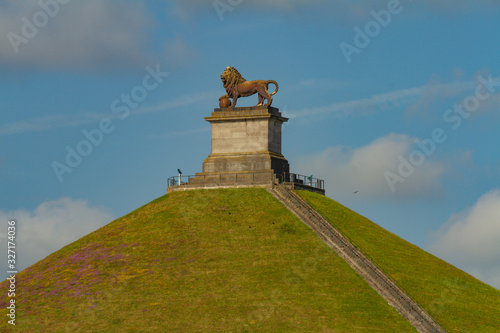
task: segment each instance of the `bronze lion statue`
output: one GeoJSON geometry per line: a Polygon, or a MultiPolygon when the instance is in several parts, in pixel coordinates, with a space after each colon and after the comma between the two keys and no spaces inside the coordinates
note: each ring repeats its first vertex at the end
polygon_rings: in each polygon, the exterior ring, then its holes
{"type": "Polygon", "coordinates": [[[235,107],[238,98],[250,96],[258,92],[258,104],[255,106],[262,106],[265,98],[267,101],[266,106],[270,106],[273,100],[271,96],[277,93],[278,89],[278,85],[276,81],[272,80],[259,80],[247,81],[242,76],[234,67],[228,66],[220,76],[227,94],[219,98],[219,101],[226,99],[232,98],[232,102],[231,107],[235,107]],[[276,88],[274,92],[268,94],[268,86],[270,83],[274,84],[276,88]]]}

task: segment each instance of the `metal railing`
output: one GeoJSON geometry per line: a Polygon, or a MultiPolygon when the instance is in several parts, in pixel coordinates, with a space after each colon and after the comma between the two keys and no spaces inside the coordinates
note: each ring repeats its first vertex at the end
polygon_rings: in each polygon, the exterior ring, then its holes
{"type": "Polygon", "coordinates": [[[312,177],[312,174],[311,176],[307,176],[294,173],[283,173],[277,176],[281,183],[287,182],[296,184],[305,185],[316,188],[324,190],[325,189],[324,184],[324,180],[312,177]]]}
{"type": "Polygon", "coordinates": [[[307,186],[323,190],[326,188],[323,180],[309,176],[302,175],[294,173],[284,173],[276,174],[272,171],[266,172],[260,172],[243,172],[207,174],[189,175],[179,175],[168,178],[167,183],[167,188],[172,186],[207,185],[212,185],[216,186],[229,185],[260,184],[290,183],[307,186]]]}
{"type": "Polygon", "coordinates": [[[189,184],[190,179],[192,179],[196,177],[193,175],[188,175],[186,176],[174,176],[167,179],[167,187],[176,186],[180,186],[189,184]]]}
{"type": "Polygon", "coordinates": [[[174,176],[167,179],[167,187],[176,186],[187,186],[191,185],[196,186],[210,185],[217,186],[238,185],[267,184],[265,183],[274,184],[276,181],[276,174],[271,171],[267,172],[256,172],[226,173],[206,174],[179,176],[174,176]]]}

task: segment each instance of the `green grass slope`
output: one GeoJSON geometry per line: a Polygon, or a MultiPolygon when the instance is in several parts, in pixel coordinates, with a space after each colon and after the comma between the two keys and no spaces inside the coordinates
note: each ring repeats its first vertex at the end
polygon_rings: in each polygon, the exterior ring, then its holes
{"type": "MultiPolygon", "coordinates": [[[[166,195],[109,224],[54,253],[18,274],[16,284],[16,327],[7,324],[7,296],[0,298],[0,332],[192,332],[228,331],[235,332],[415,332],[412,326],[369,287],[355,272],[279,202],[263,189],[221,189],[179,192],[166,195]]],[[[457,270],[456,276],[469,282],[468,277],[457,270]]],[[[5,280],[0,286],[3,291],[8,289],[5,280]]],[[[450,275],[451,284],[456,275],[450,275]]],[[[345,218],[352,220],[350,212],[345,218]]],[[[438,290],[442,282],[437,280],[438,290]]]]}
{"type": "Polygon", "coordinates": [[[299,194],[345,236],[418,303],[448,332],[500,332],[500,291],[485,284],[460,270],[398,237],[365,218],[334,201],[326,197],[305,191],[298,191],[299,194]]]}

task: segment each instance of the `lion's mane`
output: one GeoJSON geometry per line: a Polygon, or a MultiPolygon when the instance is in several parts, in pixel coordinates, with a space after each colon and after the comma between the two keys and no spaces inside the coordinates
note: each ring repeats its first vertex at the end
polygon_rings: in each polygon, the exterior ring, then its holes
{"type": "Polygon", "coordinates": [[[228,94],[232,99],[233,95],[233,91],[237,90],[237,85],[246,81],[235,67],[228,66],[224,71],[220,77],[225,80],[223,82],[223,86],[228,94]]]}

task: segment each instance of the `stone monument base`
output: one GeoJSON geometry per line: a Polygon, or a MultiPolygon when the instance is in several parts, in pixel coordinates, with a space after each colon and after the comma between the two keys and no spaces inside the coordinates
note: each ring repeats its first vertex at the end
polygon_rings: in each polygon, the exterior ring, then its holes
{"type": "Polygon", "coordinates": [[[289,173],[290,165],[281,152],[282,140],[282,124],[289,120],[283,117],[277,108],[264,106],[259,107],[215,108],[210,117],[204,118],[211,123],[211,154],[204,160],[202,171],[194,176],[182,176],[186,181],[181,181],[181,176],[169,178],[168,192],[207,188],[240,187],[261,187],[272,188],[275,184],[282,183],[288,186],[305,189],[324,194],[323,181],[289,173]]]}
{"type": "Polygon", "coordinates": [[[270,171],[274,170],[275,173],[289,172],[289,164],[283,155],[267,151],[261,152],[238,153],[234,154],[210,154],[205,160],[203,164],[203,173],[237,172],[249,172],[270,171]]]}
{"type": "Polygon", "coordinates": [[[189,179],[188,186],[199,186],[203,187],[212,186],[228,186],[235,187],[242,186],[244,187],[256,185],[270,185],[274,184],[276,180],[276,176],[273,170],[263,171],[249,172],[250,171],[235,172],[205,173],[196,173],[194,178],[189,179]]]}
{"type": "Polygon", "coordinates": [[[288,119],[283,117],[277,108],[263,106],[259,107],[215,108],[211,116],[204,118],[211,123],[211,153],[204,161],[202,171],[188,181],[192,186],[215,184],[221,185],[228,184],[265,184],[273,182],[276,176],[289,172],[289,164],[281,152],[281,127],[288,119]]]}

